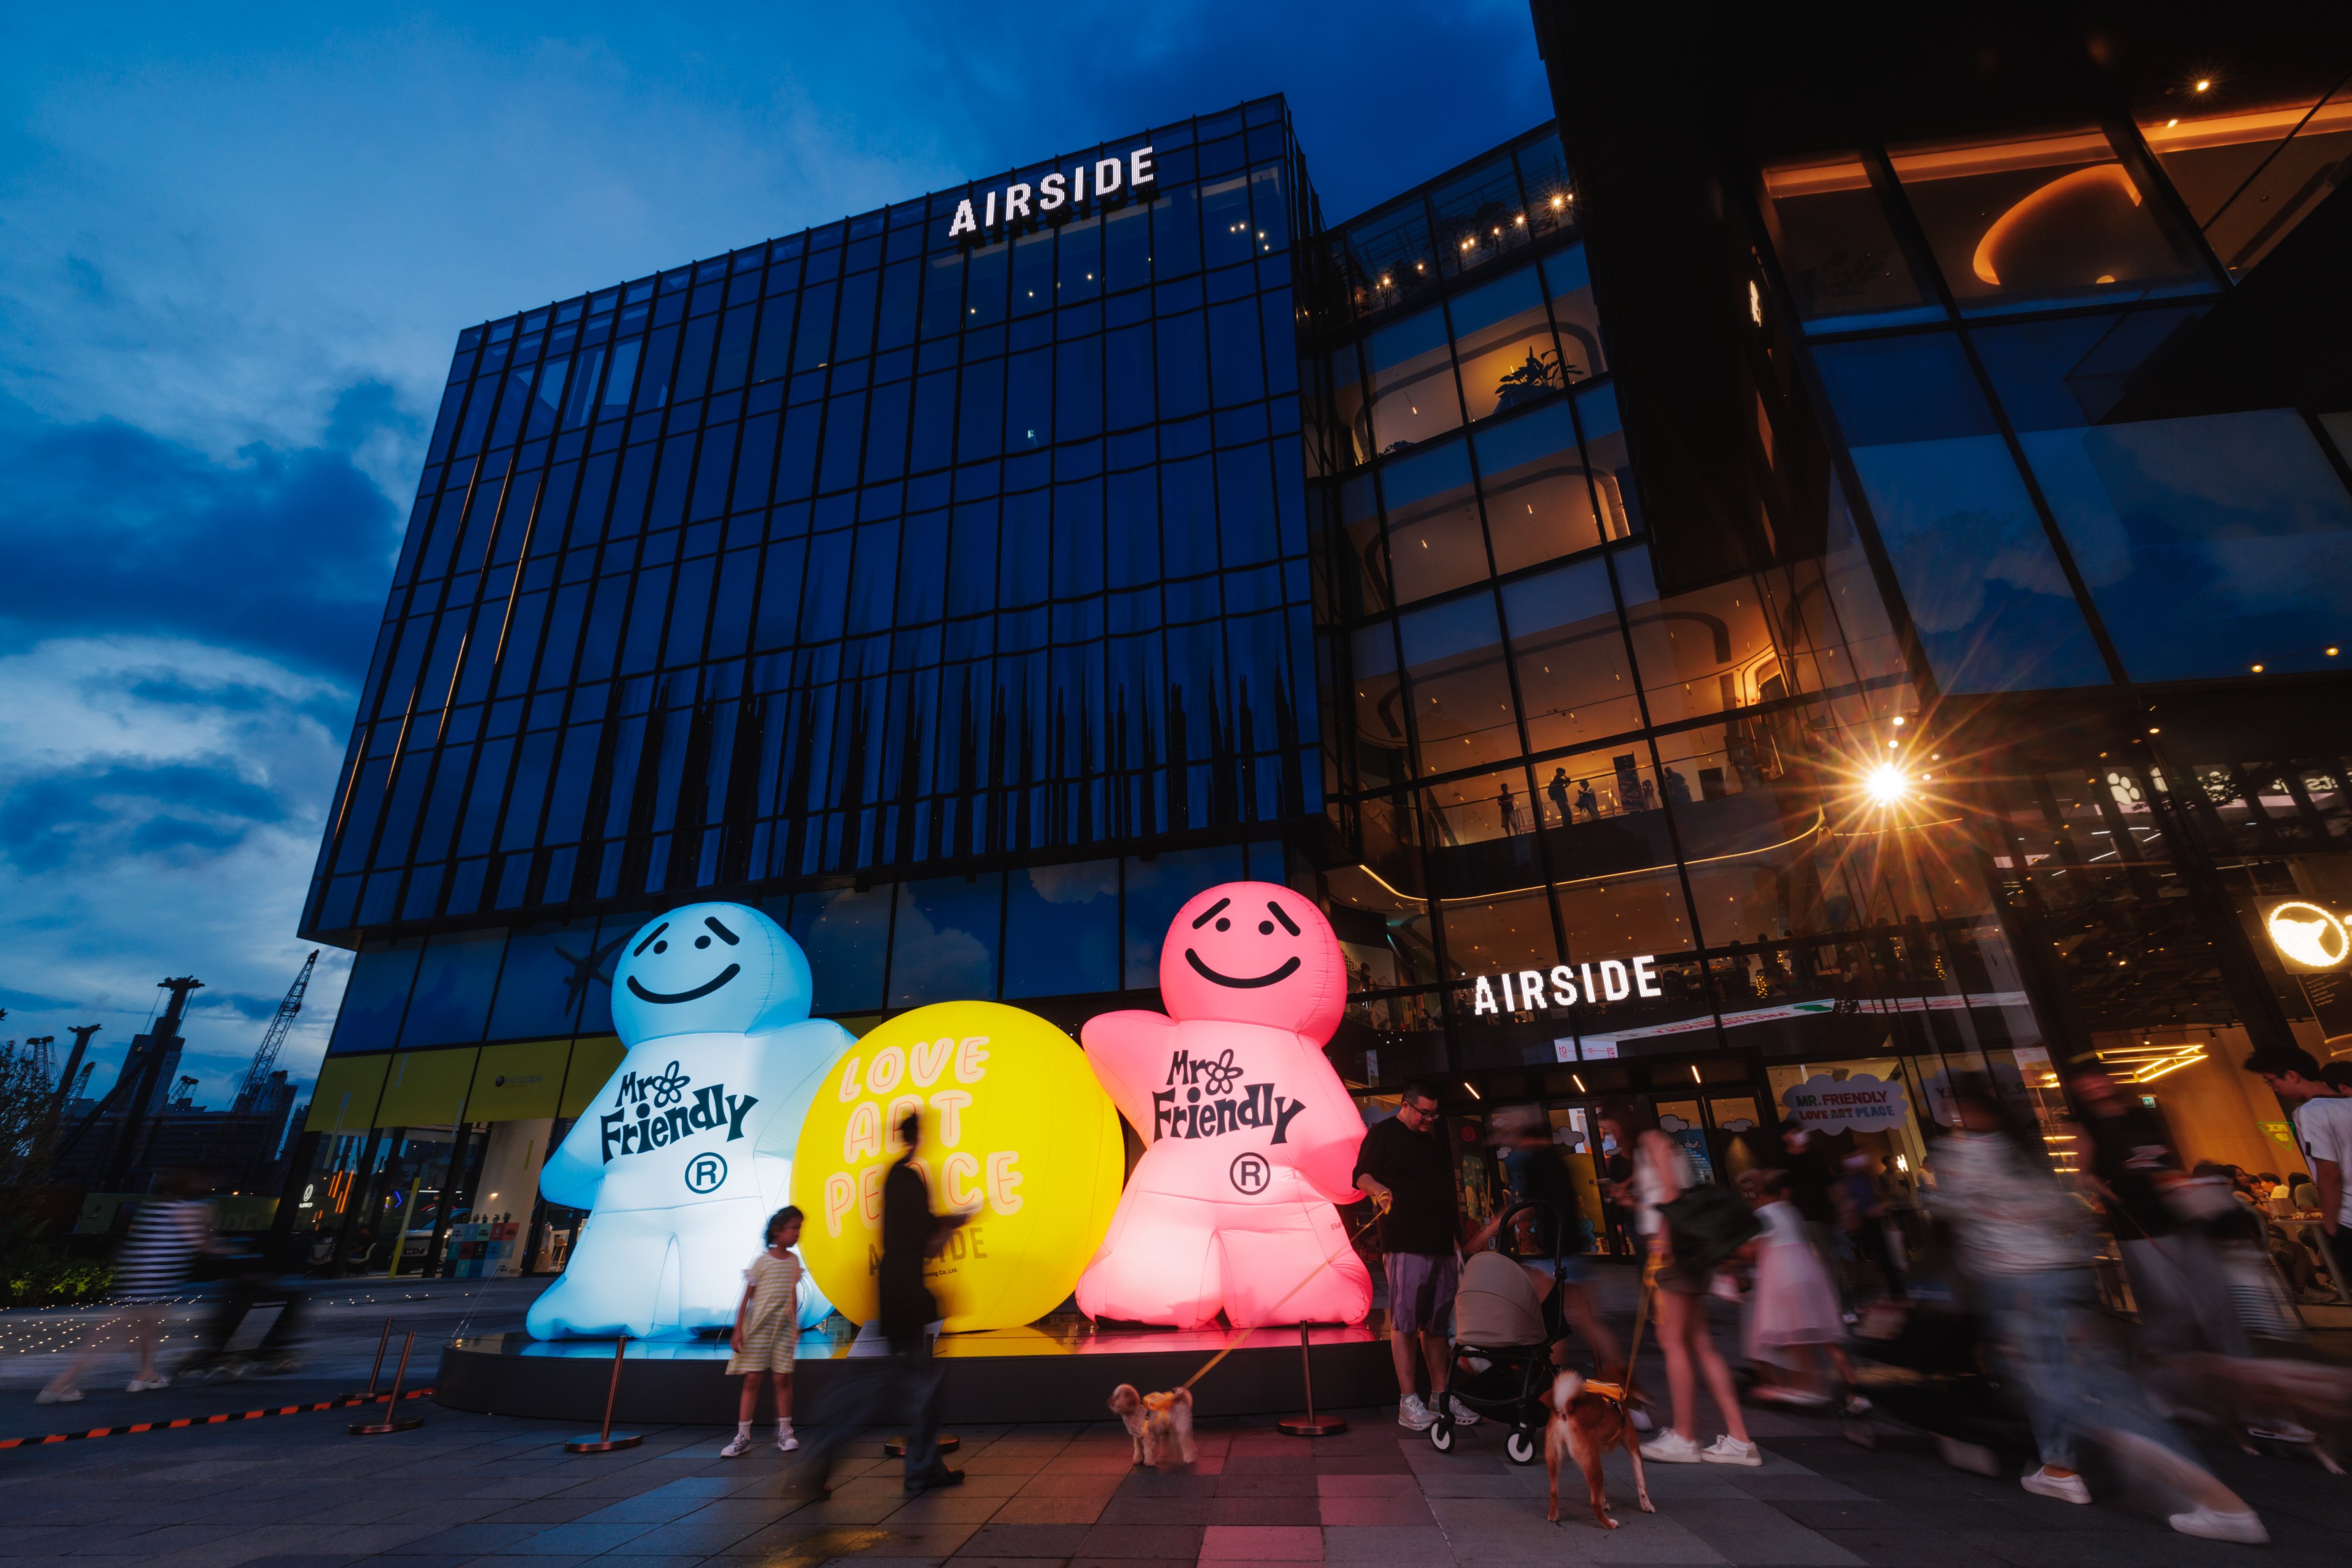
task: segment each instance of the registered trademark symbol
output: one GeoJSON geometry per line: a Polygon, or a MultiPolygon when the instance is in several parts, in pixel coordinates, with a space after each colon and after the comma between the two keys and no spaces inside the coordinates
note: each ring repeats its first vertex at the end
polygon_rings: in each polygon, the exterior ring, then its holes
{"type": "Polygon", "coordinates": [[[1270,1183],[1270,1165],[1263,1155],[1255,1152],[1245,1152],[1235,1158],[1231,1166],[1229,1173],[1233,1186],[1243,1194],[1254,1195],[1264,1191],[1270,1183]]]}
{"type": "Polygon", "coordinates": [[[717,1153],[705,1152],[695,1155],[689,1162],[685,1172],[686,1184],[696,1194],[709,1194],[721,1185],[727,1177],[728,1168],[725,1160],[717,1153]]]}

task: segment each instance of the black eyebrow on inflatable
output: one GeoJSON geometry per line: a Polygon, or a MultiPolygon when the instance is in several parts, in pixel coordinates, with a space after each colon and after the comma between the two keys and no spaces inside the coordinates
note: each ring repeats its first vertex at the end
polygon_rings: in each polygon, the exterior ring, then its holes
{"type": "Polygon", "coordinates": [[[1291,935],[1297,936],[1301,934],[1300,930],[1282,908],[1276,902],[1269,900],[1267,906],[1274,916],[1291,935]]]}
{"type": "Polygon", "coordinates": [[[1220,899],[1217,902],[1205,910],[1192,922],[1193,929],[1199,929],[1229,906],[1230,899],[1220,899]]]}
{"type": "Polygon", "coordinates": [[[633,952],[632,956],[642,955],[656,939],[659,937],[667,928],[668,922],[665,921],[656,927],[633,952]]]}
{"type": "Polygon", "coordinates": [[[714,917],[706,917],[705,924],[730,946],[740,944],[740,938],[714,917]]]}

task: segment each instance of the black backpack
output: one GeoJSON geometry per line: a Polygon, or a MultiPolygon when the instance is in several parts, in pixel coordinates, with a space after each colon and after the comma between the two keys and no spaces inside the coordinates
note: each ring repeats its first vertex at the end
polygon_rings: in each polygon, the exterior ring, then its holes
{"type": "Polygon", "coordinates": [[[1675,1262],[1694,1271],[1710,1269],[1721,1264],[1762,1230],[1760,1223],[1747,1204],[1729,1189],[1708,1183],[1686,1187],[1675,1200],[1659,1205],[1657,1211],[1667,1226],[1675,1262]]]}

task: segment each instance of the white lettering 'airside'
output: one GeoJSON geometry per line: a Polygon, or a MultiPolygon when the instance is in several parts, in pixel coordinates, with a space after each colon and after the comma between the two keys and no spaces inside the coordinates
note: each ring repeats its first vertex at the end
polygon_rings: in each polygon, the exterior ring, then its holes
{"type": "Polygon", "coordinates": [[[1126,154],[1078,164],[1066,174],[1059,171],[1041,177],[1034,185],[1019,182],[983,194],[979,210],[970,197],[960,201],[948,230],[950,240],[994,229],[1000,226],[1030,219],[1093,199],[1097,201],[1125,193],[1139,195],[1157,182],[1152,148],[1147,145],[1126,154]]]}
{"type": "Polygon", "coordinates": [[[1614,1002],[1635,996],[1653,999],[1664,994],[1655,976],[1655,955],[1640,955],[1626,963],[1612,959],[1595,963],[1588,962],[1577,966],[1561,963],[1546,972],[1533,969],[1475,977],[1473,1014],[1528,1012],[1570,1007],[1580,1003],[1614,1002]]]}

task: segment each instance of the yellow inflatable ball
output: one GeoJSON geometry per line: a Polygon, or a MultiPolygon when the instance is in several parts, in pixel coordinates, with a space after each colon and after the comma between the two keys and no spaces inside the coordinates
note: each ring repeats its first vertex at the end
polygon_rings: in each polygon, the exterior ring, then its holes
{"type": "Polygon", "coordinates": [[[904,1151],[895,1130],[910,1109],[922,1116],[918,1166],[930,1190],[933,1212],[973,1214],[925,1271],[950,1332],[1029,1324],[1066,1299],[1102,1240],[1119,1196],[1125,1163],[1119,1117],[1076,1043],[1045,1019],[1004,1004],[967,1001],[930,1005],[889,1020],[859,1040],[821,1080],[802,1127],[791,1178],[792,1201],[804,1212],[801,1253],[818,1287],[854,1321],[877,1318],[883,1180],[904,1151]]]}

